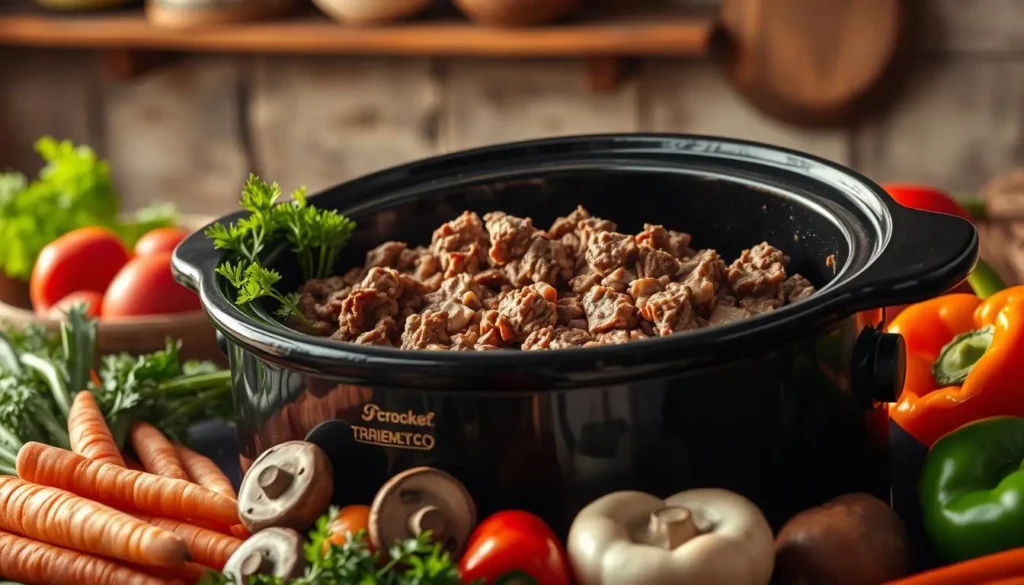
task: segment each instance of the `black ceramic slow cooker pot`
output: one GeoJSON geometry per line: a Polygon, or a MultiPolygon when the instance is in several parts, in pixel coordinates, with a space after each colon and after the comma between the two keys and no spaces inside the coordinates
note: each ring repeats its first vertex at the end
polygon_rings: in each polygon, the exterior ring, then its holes
{"type": "MultiPolygon", "coordinates": [[[[896,400],[903,381],[903,341],[858,318],[859,311],[921,300],[949,290],[964,279],[977,260],[978,238],[973,226],[958,218],[902,208],[872,182],[853,171],[806,154],[739,140],[677,135],[606,135],[549,139],[470,150],[395,167],[331,188],[309,199],[313,205],[336,209],[359,222],[357,231],[339,259],[338,271],[363,263],[365,252],[388,239],[428,244],[433,229],[468,209],[480,213],[499,209],[545,225],[581,204],[595,215],[615,221],[625,233],[638,233],[646,221],[693,234],[694,242],[731,257],[763,239],[778,245],[791,257],[791,268],[810,279],[819,291],[807,300],[741,322],[621,345],[536,352],[506,351],[476,352],[406,351],[316,338],[247,317],[232,304],[233,295],[214,270],[221,256],[200,232],[189,237],[175,252],[173,268],[178,281],[199,292],[204,307],[221,335],[232,369],[243,468],[263,451],[286,440],[309,438],[326,449],[335,465],[337,504],[369,503],[380,484],[404,469],[425,464],[451,472],[470,489],[482,514],[511,507],[535,511],[563,533],[576,512],[589,501],[612,490],[635,489],[663,496],[692,487],[713,486],[739,491],[757,503],[776,527],[796,512],[846,491],[865,491],[889,498],[885,403],[896,400]]],[[[298,287],[300,275],[287,250],[278,250],[266,261],[284,274],[283,287],[298,287]]]]}

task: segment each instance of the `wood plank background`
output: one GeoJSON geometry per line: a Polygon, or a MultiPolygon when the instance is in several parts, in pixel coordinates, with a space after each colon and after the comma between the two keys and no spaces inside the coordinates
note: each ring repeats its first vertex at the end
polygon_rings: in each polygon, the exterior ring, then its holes
{"type": "Polygon", "coordinates": [[[1024,0],[926,0],[930,10],[923,61],[892,108],[885,115],[839,130],[809,131],[771,121],[748,106],[728,85],[716,64],[701,60],[652,60],[641,63],[637,74],[615,92],[597,95],[586,91],[583,60],[525,61],[454,59],[195,56],[128,82],[109,81],[99,74],[99,60],[89,52],[0,49],[0,167],[35,172],[39,163],[30,146],[43,133],[87,142],[111,158],[126,206],[135,207],[157,200],[173,200],[188,212],[217,213],[235,208],[241,182],[250,170],[290,188],[303,184],[314,190],[373,170],[440,152],[501,141],[574,133],[639,130],[708,133],[753,139],[789,146],[852,165],[878,180],[926,181],[957,191],[974,190],[996,173],[1024,162],[1024,0]]]}

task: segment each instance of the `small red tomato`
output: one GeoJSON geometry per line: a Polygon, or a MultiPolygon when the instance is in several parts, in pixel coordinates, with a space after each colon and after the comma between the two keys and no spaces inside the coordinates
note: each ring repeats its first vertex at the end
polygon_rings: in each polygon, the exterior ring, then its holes
{"type": "Polygon", "coordinates": [[[104,296],[101,313],[102,318],[178,313],[200,310],[200,302],[197,294],[174,281],[171,270],[171,253],[164,252],[151,255],[137,257],[128,262],[111,283],[104,296]]]}
{"type": "Polygon", "coordinates": [[[66,317],[66,313],[76,304],[86,304],[86,314],[91,317],[97,318],[100,314],[103,298],[103,294],[93,291],[76,291],[64,297],[51,306],[47,313],[48,318],[62,320],[66,317]]]}
{"type": "Polygon", "coordinates": [[[86,227],[67,233],[45,246],[35,262],[30,280],[30,298],[34,309],[38,314],[46,315],[54,303],[74,292],[89,291],[103,293],[119,271],[130,260],[130,254],[116,234],[106,229],[98,227],[86,227]]]}
{"type": "Polygon", "coordinates": [[[460,571],[463,582],[474,582],[479,579],[487,585],[500,585],[504,583],[532,583],[538,585],[567,585],[571,582],[569,566],[563,546],[545,522],[535,515],[522,511],[503,511],[490,516],[478,525],[471,536],[460,562],[460,571]]]}
{"type": "Polygon", "coordinates": [[[175,227],[167,227],[154,229],[143,235],[135,244],[134,251],[136,256],[146,256],[161,252],[165,252],[169,253],[173,252],[177,245],[189,235],[189,232],[181,228],[175,227]]]}

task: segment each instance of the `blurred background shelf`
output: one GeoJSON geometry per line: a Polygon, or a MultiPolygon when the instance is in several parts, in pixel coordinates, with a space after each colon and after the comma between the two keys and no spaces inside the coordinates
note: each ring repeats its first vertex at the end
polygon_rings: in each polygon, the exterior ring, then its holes
{"type": "Polygon", "coordinates": [[[608,11],[590,14],[569,23],[527,28],[499,29],[480,26],[456,17],[442,16],[402,23],[360,28],[343,26],[316,12],[280,20],[239,24],[184,31],[159,28],[148,23],[141,9],[74,15],[67,15],[28,10],[0,8],[0,45],[45,48],[78,48],[204,52],[299,54],[351,54],[511,57],[619,56],[700,56],[707,52],[715,21],[711,16],[680,15],[679,11],[654,8],[637,11],[608,11]]]}

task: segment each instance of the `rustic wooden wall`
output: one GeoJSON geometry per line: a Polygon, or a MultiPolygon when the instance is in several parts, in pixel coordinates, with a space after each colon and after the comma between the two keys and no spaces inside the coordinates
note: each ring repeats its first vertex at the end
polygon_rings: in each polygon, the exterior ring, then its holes
{"type": "Polygon", "coordinates": [[[118,185],[130,207],[161,199],[175,200],[186,211],[215,213],[234,208],[240,184],[251,169],[290,188],[303,184],[315,189],[389,165],[443,151],[501,141],[570,133],[643,130],[712,133],[772,142],[801,149],[853,165],[876,179],[927,181],[958,191],[976,189],[985,179],[1024,158],[1024,0],[930,0],[927,47],[924,61],[893,108],[883,116],[840,130],[808,131],[773,122],[752,109],[726,84],[718,67],[707,61],[647,60],[629,82],[610,94],[591,94],[585,88],[582,61],[519,61],[376,58],[327,58],[196,56],[126,83],[105,80],[93,55],[80,51],[0,50],[0,166],[33,171],[38,164],[29,144],[42,133],[88,142],[113,160],[118,185]]]}

